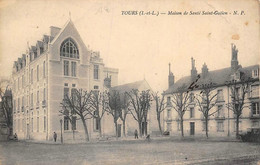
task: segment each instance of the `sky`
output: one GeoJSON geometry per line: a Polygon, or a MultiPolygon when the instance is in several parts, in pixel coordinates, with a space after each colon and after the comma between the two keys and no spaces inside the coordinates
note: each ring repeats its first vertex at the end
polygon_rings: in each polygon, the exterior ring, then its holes
{"type": "Polygon", "coordinates": [[[184,76],[190,75],[191,63],[191,57],[195,58],[197,71],[201,72],[202,64],[206,63],[210,71],[230,66],[231,54],[231,43],[235,44],[239,50],[238,55],[239,63],[244,66],[259,64],[259,2],[255,0],[200,0],[194,1],[190,0],[174,1],[167,0],[163,1],[155,0],[150,1],[146,0],[141,1],[133,0],[92,1],[84,0],[73,1],[63,0],[25,0],[0,0],[0,76],[10,77],[13,63],[21,54],[26,52],[28,41],[30,45],[35,45],[37,40],[42,39],[43,34],[49,34],[49,26],[63,27],[70,17],[87,47],[95,51],[100,51],[100,54],[104,61],[105,66],[119,68],[119,84],[123,84],[140,80],[146,79],[154,91],[162,92],[167,89],[168,83],[168,63],[171,63],[171,70],[175,77],[175,81],[184,76]],[[167,15],[168,11],[184,12],[215,11],[231,13],[227,15],[167,15]],[[122,11],[157,11],[167,14],[158,16],[148,15],[122,15],[122,11]],[[233,11],[245,11],[243,15],[233,15],[233,11]]]}

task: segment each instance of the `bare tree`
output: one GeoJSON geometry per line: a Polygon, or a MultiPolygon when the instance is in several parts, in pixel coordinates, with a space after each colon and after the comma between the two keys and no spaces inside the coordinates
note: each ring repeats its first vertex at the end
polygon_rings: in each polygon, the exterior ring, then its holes
{"type": "Polygon", "coordinates": [[[13,125],[13,114],[12,116],[13,108],[13,102],[12,93],[11,89],[8,89],[7,86],[4,92],[0,87],[0,97],[1,101],[0,105],[1,103],[0,111],[1,109],[4,117],[4,119],[5,123],[8,129],[8,134],[9,136],[12,135],[13,125]]]}
{"type": "Polygon", "coordinates": [[[121,99],[121,111],[120,115],[121,113],[120,117],[123,123],[123,134],[125,138],[126,136],[126,125],[125,127],[126,123],[126,120],[127,116],[130,112],[129,106],[130,104],[129,98],[126,93],[122,93],[121,95],[120,93],[121,99]]]}
{"type": "Polygon", "coordinates": [[[159,130],[162,136],[162,134],[163,134],[161,126],[161,114],[166,108],[166,104],[168,104],[164,102],[165,95],[163,93],[162,98],[158,95],[158,92],[157,92],[153,94],[152,93],[153,98],[155,101],[156,107],[156,111],[157,119],[159,130]]]}
{"type": "Polygon", "coordinates": [[[135,120],[138,122],[140,136],[144,135],[143,134],[142,129],[143,129],[145,134],[147,134],[147,117],[148,111],[150,108],[151,97],[150,90],[148,90],[140,92],[139,91],[138,89],[133,89],[129,92],[126,92],[130,99],[130,104],[131,108],[130,112],[135,120]],[[144,124],[142,127],[142,122],[144,122],[144,124]]]}
{"type": "Polygon", "coordinates": [[[106,94],[99,91],[92,91],[92,92],[89,104],[90,104],[89,114],[95,119],[96,119],[96,123],[99,131],[99,135],[100,137],[102,136],[101,127],[101,120],[105,112],[106,108],[106,94]]]}
{"type": "Polygon", "coordinates": [[[239,123],[240,117],[244,108],[248,106],[245,101],[246,94],[250,92],[249,88],[250,86],[253,82],[251,79],[242,77],[240,81],[233,80],[229,82],[228,86],[229,86],[231,90],[231,95],[230,93],[231,99],[231,103],[227,104],[228,107],[232,110],[235,115],[236,121],[236,138],[239,138],[239,123]]]}
{"type": "Polygon", "coordinates": [[[217,92],[214,93],[215,88],[213,83],[209,83],[207,84],[203,84],[199,87],[201,87],[201,91],[200,94],[196,95],[199,97],[195,97],[197,105],[198,105],[199,111],[201,111],[205,120],[206,137],[208,138],[208,123],[209,117],[216,113],[218,110],[212,112],[213,109],[212,108],[216,105],[217,101],[217,92]]]}
{"type": "Polygon", "coordinates": [[[89,112],[90,110],[89,101],[90,103],[91,96],[91,92],[84,91],[83,89],[74,89],[71,95],[71,96],[66,95],[62,102],[61,101],[62,110],[59,112],[68,117],[72,117],[75,114],[76,117],[77,115],[82,122],[84,128],[85,134],[85,140],[88,141],[89,141],[89,137],[87,125],[87,119],[89,119],[92,117],[89,112]]]}
{"type": "Polygon", "coordinates": [[[118,138],[118,127],[117,122],[122,112],[121,113],[122,107],[121,109],[120,95],[118,91],[114,90],[107,93],[108,99],[108,104],[105,109],[105,111],[112,115],[114,124],[115,126],[115,130],[116,138],[118,138]]]}
{"type": "Polygon", "coordinates": [[[182,85],[184,86],[179,87],[177,91],[179,92],[175,93],[172,93],[172,96],[173,100],[172,98],[173,107],[178,114],[179,120],[180,118],[181,133],[182,137],[184,137],[183,124],[183,117],[189,105],[188,103],[190,96],[190,95],[186,88],[185,84],[182,85]]]}

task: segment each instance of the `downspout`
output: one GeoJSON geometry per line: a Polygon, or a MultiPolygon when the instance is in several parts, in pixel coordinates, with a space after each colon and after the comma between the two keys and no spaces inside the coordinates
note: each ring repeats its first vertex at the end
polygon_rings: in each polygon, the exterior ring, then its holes
{"type": "Polygon", "coordinates": [[[230,109],[229,108],[229,85],[228,87],[228,138],[230,135],[230,118],[229,113],[230,109]]]}

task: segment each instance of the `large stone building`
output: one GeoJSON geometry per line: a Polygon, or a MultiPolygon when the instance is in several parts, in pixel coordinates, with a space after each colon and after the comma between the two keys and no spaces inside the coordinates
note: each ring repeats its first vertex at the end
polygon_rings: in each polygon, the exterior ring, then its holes
{"type": "MultiPolygon", "coordinates": [[[[61,129],[60,119],[62,119],[62,125],[64,132],[64,138],[71,137],[72,131],[71,125],[60,113],[61,106],[60,104],[66,94],[71,94],[74,88],[81,88],[88,91],[93,90],[97,90],[104,91],[104,78],[110,77],[109,85],[113,87],[117,85],[118,81],[118,69],[105,67],[102,59],[99,53],[88,49],[83,42],[79,33],[70,19],[63,28],[50,26],[50,35],[44,35],[41,40],[37,41],[36,45],[28,47],[27,52],[21,56],[18,60],[14,62],[12,75],[13,101],[13,132],[17,134],[20,139],[52,140],[54,130],[59,133],[61,129]]],[[[95,127],[93,119],[88,120],[89,133],[91,138],[97,136],[98,132],[95,127]]],[[[75,126],[76,128],[76,138],[83,138],[84,134],[83,127],[78,119],[75,126]]],[[[111,129],[102,130],[104,134],[113,134],[114,129],[112,124],[111,129]]],[[[108,119],[104,120],[101,125],[107,125],[108,119]]]]}
{"type": "MultiPolygon", "coordinates": [[[[209,136],[231,136],[235,135],[236,125],[235,115],[227,105],[230,105],[231,101],[231,90],[229,84],[233,79],[240,83],[240,78],[243,76],[249,77],[251,82],[249,93],[246,94],[245,103],[246,105],[240,117],[239,127],[240,131],[246,132],[250,128],[260,128],[259,95],[259,65],[254,65],[246,67],[243,67],[238,63],[237,56],[238,51],[236,46],[232,45],[232,51],[231,66],[229,67],[217,70],[209,71],[206,64],[203,65],[201,74],[198,74],[195,65],[195,61],[192,57],[192,67],[190,75],[182,78],[176,82],[174,82],[174,76],[170,69],[168,79],[169,87],[164,93],[167,98],[167,107],[164,113],[164,130],[169,131],[171,135],[180,135],[181,133],[180,121],[177,112],[172,106],[173,93],[178,93],[181,86],[185,86],[187,88],[196,82],[195,84],[199,86],[207,82],[211,82],[215,87],[213,93],[217,94],[216,100],[217,102],[212,111],[216,112],[214,115],[210,116],[208,126],[209,136]]],[[[198,88],[192,88],[189,101],[187,110],[184,115],[184,135],[205,135],[205,120],[193,96],[198,96],[202,90],[198,88]]]]}

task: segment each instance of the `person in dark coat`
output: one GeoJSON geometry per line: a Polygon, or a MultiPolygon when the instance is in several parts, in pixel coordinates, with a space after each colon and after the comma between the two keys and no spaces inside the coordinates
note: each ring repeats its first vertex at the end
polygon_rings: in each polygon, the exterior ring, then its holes
{"type": "Polygon", "coordinates": [[[53,134],[54,141],[56,142],[57,138],[57,133],[55,131],[53,134]]]}
{"type": "Polygon", "coordinates": [[[138,139],[138,132],[139,131],[135,130],[134,135],[135,135],[135,139],[138,139]]]}

